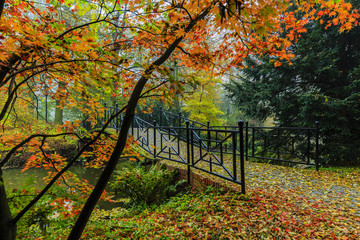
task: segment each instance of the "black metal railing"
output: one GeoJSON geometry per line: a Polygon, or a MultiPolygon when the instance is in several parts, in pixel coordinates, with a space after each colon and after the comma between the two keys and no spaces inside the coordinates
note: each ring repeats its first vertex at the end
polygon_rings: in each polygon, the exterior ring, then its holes
{"type": "MultiPolygon", "coordinates": [[[[318,147],[319,139],[319,127],[317,121],[314,128],[281,127],[260,127],[248,126],[248,122],[245,122],[245,154],[246,160],[252,159],[276,162],[286,162],[290,164],[314,165],[318,171],[319,165],[319,151],[318,147]]],[[[222,129],[237,129],[239,126],[214,126],[211,128],[222,129]]],[[[221,136],[221,134],[217,134],[216,138],[222,138],[226,140],[227,136],[221,136]]],[[[224,151],[227,151],[226,146],[224,151]]]]}
{"type": "MultiPolygon", "coordinates": [[[[240,121],[237,126],[211,126],[209,122],[205,124],[190,120],[181,114],[174,114],[160,109],[156,109],[151,113],[146,114],[140,111],[134,117],[129,133],[138,141],[140,146],[156,158],[160,158],[187,165],[189,178],[191,169],[197,169],[233,182],[239,183],[245,193],[245,176],[244,161],[252,159],[260,161],[283,162],[291,164],[297,164],[314,165],[318,171],[319,165],[319,127],[317,122],[314,128],[280,127],[259,127],[249,126],[248,122],[240,121]]],[[[112,114],[120,110],[116,107],[106,107],[102,121],[108,120],[112,114]]],[[[111,121],[110,127],[119,130],[123,117],[120,115],[111,121]]]]}
{"type": "MultiPolygon", "coordinates": [[[[282,162],[286,162],[290,164],[297,164],[314,165],[318,170],[318,150],[316,148],[318,141],[316,137],[319,133],[318,124],[313,128],[302,128],[264,127],[258,127],[248,126],[248,123],[245,123],[246,131],[244,134],[245,138],[245,150],[246,160],[255,159],[261,161],[282,162]]],[[[205,129],[218,129],[233,130],[238,128],[238,126],[210,126],[210,121],[205,124],[186,118],[180,111],[178,114],[166,111],[161,108],[153,109],[152,113],[143,114],[140,110],[137,115],[141,118],[146,119],[150,122],[156,120],[160,126],[181,127],[185,127],[185,123],[189,122],[191,127],[205,129]]],[[[217,131],[210,135],[204,136],[199,136],[206,132],[199,130],[195,134],[195,139],[194,144],[199,148],[199,137],[211,139],[214,138],[217,140],[228,139],[228,135],[217,131]]],[[[228,140],[226,145],[226,141],[223,146],[226,153],[231,151],[231,139],[228,140]]],[[[201,144],[205,147],[211,141],[202,141],[201,144]]],[[[185,135],[178,136],[186,142],[185,135]]],[[[237,154],[240,154],[240,149],[238,149],[237,154]]],[[[215,149],[213,151],[220,151],[215,149]]],[[[174,128],[172,131],[176,131],[174,128]]]]}
{"type": "Polygon", "coordinates": [[[160,126],[155,120],[151,123],[136,116],[135,117],[131,126],[130,132],[139,143],[140,146],[151,154],[156,158],[164,159],[187,165],[188,177],[190,177],[191,169],[196,169],[219,177],[236,183],[240,184],[242,188],[242,192],[245,193],[245,185],[244,152],[237,154],[238,149],[244,149],[243,133],[243,129],[239,130],[220,130],[214,129],[194,128],[190,126],[190,122],[186,122],[184,127],[160,126]],[[229,154],[222,150],[222,142],[214,139],[203,138],[208,134],[216,133],[219,132],[225,132],[231,135],[233,153],[229,154]],[[220,153],[213,152],[210,146],[220,144],[220,153]]]}

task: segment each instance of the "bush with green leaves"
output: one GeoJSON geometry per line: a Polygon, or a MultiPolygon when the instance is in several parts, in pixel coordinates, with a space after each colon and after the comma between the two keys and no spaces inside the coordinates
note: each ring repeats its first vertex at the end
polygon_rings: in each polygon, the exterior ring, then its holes
{"type": "Polygon", "coordinates": [[[173,186],[175,172],[165,169],[162,165],[159,164],[151,166],[148,170],[145,167],[139,166],[132,168],[125,168],[121,170],[116,171],[114,176],[114,180],[110,184],[111,188],[118,194],[125,195],[130,198],[133,203],[143,203],[147,204],[158,203],[162,201],[167,198],[168,194],[175,189],[174,184],[173,186]]]}

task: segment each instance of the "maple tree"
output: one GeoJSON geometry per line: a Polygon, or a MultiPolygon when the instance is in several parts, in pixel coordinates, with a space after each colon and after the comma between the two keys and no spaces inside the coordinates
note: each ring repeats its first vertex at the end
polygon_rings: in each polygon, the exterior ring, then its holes
{"type": "MultiPolygon", "coordinates": [[[[32,97],[46,95],[55,100],[59,108],[80,109],[91,124],[96,124],[96,115],[104,111],[102,101],[108,96],[119,98],[125,103],[117,114],[124,111],[124,119],[111,155],[107,157],[104,169],[96,185],[89,196],[70,234],[68,239],[79,239],[92,212],[119,160],[125,148],[131,146],[128,137],[128,130],[133,119],[136,106],[141,99],[151,96],[152,90],[168,92],[168,88],[174,89],[165,95],[175,94],[180,85],[187,82],[176,81],[170,77],[171,69],[163,63],[167,61],[176,61],[179,65],[196,70],[201,70],[220,75],[233,66],[242,66],[243,59],[252,54],[277,56],[282,60],[288,60],[294,56],[288,49],[292,40],[305,30],[304,25],[313,19],[330,15],[325,24],[340,26],[340,31],[350,30],[357,23],[358,13],[349,3],[337,0],[325,1],[290,2],[286,0],[244,1],[231,0],[227,1],[213,0],[187,1],[144,1],[136,0],[114,1],[93,1],[76,3],[64,0],[48,0],[44,2],[11,0],[1,3],[2,14],[0,22],[0,92],[7,96],[0,113],[0,123],[5,126],[7,117],[14,113],[16,103],[33,103],[32,97]],[[308,13],[303,19],[295,21],[295,16],[284,12],[289,4],[299,4],[299,9],[308,13]],[[278,32],[282,24],[286,25],[287,34],[283,36],[278,32]],[[322,9],[321,13],[314,11],[315,3],[322,9]]],[[[65,135],[79,136],[74,132],[79,125],[79,121],[67,122],[59,129],[60,133],[50,135],[29,131],[24,131],[6,141],[7,148],[12,149],[0,162],[2,168],[13,153],[27,144],[38,150],[36,156],[29,159],[30,163],[41,165],[39,155],[46,166],[51,165],[57,170],[41,193],[13,218],[10,214],[0,171],[0,231],[5,239],[14,239],[16,232],[16,222],[30,209],[79,157],[84,152],[86,147],[93,144],[99,139],[107,125],[90,139],[73,159],[66,162],[57,155],[44,154],[42,150],[48,139],[65,135]]]]}

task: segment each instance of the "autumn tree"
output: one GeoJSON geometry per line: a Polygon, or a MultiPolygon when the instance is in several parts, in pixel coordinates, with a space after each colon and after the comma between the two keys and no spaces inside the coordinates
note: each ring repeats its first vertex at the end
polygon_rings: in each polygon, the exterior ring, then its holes
{"type": "Polygon", "coordinates": [[[220,97],[219,93],[221,90],[220,82],[221,83],[220,79],[210,76],[199,71],[187,76],[194,79],[193,80],[188,94],[184,96],[184,107],[181,109],[189,113],[189,118],[193,120],[198,122],[205,123],[210,122],[211,125],[215,126],[219,126],[223,123],[219,117],[224,114],[218,107],[218,105],[220,102],[220,97]]]}
{"type": "MultiPolygon", "coordinates": [[[[340,31],[349,30],[357,21],[358,15],[351,5],[342,1],[315,1],[290,3],[286,0],[266,1],[207,0],[193,1],[142,1],[136,0],[114,1],[95,1],[75,3],[63,0],[48,0],[44,2],[10,0],[0,6],[4,8],[1,18],[0,91],[7,96],[0,113],[0,120],[3,125],[5,117],[12,113],[15,101],[32,102],[31,98],[24,98],[30,92],[34,95],[40,94],[44,85],[57,90],[50,96],[67,108],[79,108],[89,117],[89,121],[94,125],[96,115],[104,109],[100,102],[107,96],[121,97],[126,103],[120,108],[125,111],[122,125],[112,152],[96,185],[92,190],[67,239],[79,239],[91,214],[119,160],[125,148],[129,146],[128,131],[134,116],[135,108],[141,99],[151,96],[151,91],[166,92],[169,87],[187,83],[175,81],[170,77],[172,71],[164,64],[168,61],[193,69],[211,72],[215,75],[220,75],[232,67],[243,65],[243,59],[252,54],[277,56],[282,62],[290,59],[294,56],[289,50],[292,39],[305,30],[304,25],[312,18],[318,17],[313,7],[315,2],[319,3],[325,14],[331,17],[327,24],[339,24],[340,31]],[[289,4],[299,4],[300,9],[308,13],[303,19],[297,20],[292,14],[284,13],[289,4]],[[279,30],[283,23],[289,33],[284,37],[279,30]],[[40,82],[40,74],[45,75],[45,80],[40,82]],[[136,52],[141,52],[141,62],[137,56],[136,52]]],[[[54,165],[55,171],[49,179],[48,184],[28,205],[15,216],[11,216],[2,179],[0,177],[0,230],[2,239],[15,239],[16,224],[24,215],[71,166],[83,152],[84,147],[70,161],[59,160],[59,156],[49,156],[41,152],[41,147],[50,138],[66,135],[78,136],[75,131],[79,122],[65,124],[59,133],[50,135],[39,133],[24,133],[11,140],[2,138],[11,148],[0,163],[2,168],[16,150],[29,144],[39,148],[38,154],[30,159],[30,166],[40,165],[54,165]]],[[[102,130],[85,145],[94,144],[100,137],[102,130]]]]}
{"type": "MultiPolygon", "coordinates": [[[[78,136],[74,131],[74,126],[78,125],[80,121],[65,124],[60,133],[44,133],[44,129],[30,128],[26,125],[17,126],[18,130],[23,130],[18,134],[14,135],[8,121],[10,115],[16,117],[17,105],[31,103],[34,107],[38,107],[34,101],[44,94],[55,100],[60,106],[83,111],[94,125],[95,112],[100,112],[100,117],[103,108],[100,102],[108,95],[114,94],[113,86],[122,81],[117,77],[118,71],[116,67],[121,59],[119,55],[115,53],[113,44],[104,35],[112,33],[109,28],[99,30],[97,24],[107,21],[108,17],[115,11],[116,4],[110,9],[100,12],[103,6],[99,4],[91,4],[83,5],[81,11],[78,6],[63,2],[49,1],[45,4],[39,3],[16,1],[8,1],[5,5],[5,11],[1,20],[1,31],[0,76],[1,95],[5,96],[0,115],[0,121],[4,131],[1,134],[1,141],[6,150],[14,146],[13,150],[3,155],[0,165],[1,168],[8,162],[12,154],[23,147],[32,147],[34,154],[28,161],[26,167],[42,166],[48,169],[51,165],[54,173],[50,175],[49,186],[65,175],[59,171],[72,165],[71,160],[68,164],[59,155],[46,153],[46,146],[49,139],[67,135],[78,136]],[[99,73],[99,68],[104,70],[99,73]]],[[[14,239],[16,228],[16,223],[39,198],[35,198],[28,206],[17,214],[14,218],[10,215],[3,184],[1,184],[1,232],[3,239],[14,239]]],[[[44,189],[38,197],[42,196],[48,189],[44,189]]],[[[75,161],[79,154],[73,160],[75,161]]]]}

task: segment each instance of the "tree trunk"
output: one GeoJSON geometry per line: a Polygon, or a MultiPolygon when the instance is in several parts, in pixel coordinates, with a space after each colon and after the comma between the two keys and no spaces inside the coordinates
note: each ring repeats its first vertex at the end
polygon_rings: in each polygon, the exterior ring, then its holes
{"type": "Polygon", "coordinates": [[[5,2],[5,0],[0,0],[0,20],[2,15],[2,14],[5,2]]]}
{"type": "MultiPolygon", "coordinates": [[[[61,125],[63,124],[63,107],[58,99],[56,99],[55,119],[54,120],[55,123],[61,125]]],[[[60,93],[65,91],[65,82],[61,81],[58,84],[58,92],[60,92],[60,93]]]]}
{"type": "MultiPolygon", "coordinates": [[[[100,198],[110,178],[125,147],[128,135],[128,131],[134,117],[135,109],[140,98],[143,89],[149,78],[153,72],[155,70],[167,60],[181,41],[183,40],[184,36],[181,36],[172,42],[162,55],[147,68],[144,73],[135,86],[127,105],[126,112],[124,118],[117,141],[111,156],[97,182],[94,189],[87,200],[73,228],[69,235],[68,240],[76,240],[80,239],[82,233],[96,204],[100,198]]],[[[196,24],[200,20],[204,18],[210,11],[214,4],[213,4],[207,8],[199,15],[194,19],[190,21],[189,25],[185,28],[185,32],[189,32],[196,24]]]]}
{"type": "Polygon", "coordinates": [[[55,117],[54,122],[57,124],[62,125],[63,123],[63,110],[60,106],[60,104],[57,100],[56,102],[55,117]]]}
{"type": "Polygon", "coordinates": [[[4,181],[2,175],[2,171],[0,168],[0,239],[3,240],[15,240],[16,236],[16,224],[12,224],[11,221],[12,221],[12,217],[8,203],[8,201],[6,195],[4,181]]]}
{"type": "Polygon", "coordinates": [[[6,61],[6,62],[1,61],[0,68],[0,86],[1,86],[5,85],[8,80],[5,78],[14,65],[21,59],[18,55],[12,54],[6,61]]]}

